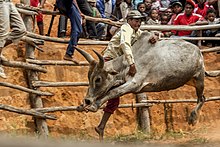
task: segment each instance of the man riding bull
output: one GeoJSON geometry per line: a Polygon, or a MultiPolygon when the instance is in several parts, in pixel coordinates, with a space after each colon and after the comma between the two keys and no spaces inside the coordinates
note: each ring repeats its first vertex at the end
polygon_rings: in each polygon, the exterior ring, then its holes
{"type": "MultiPolygon", "coordinates": [[[[140,36],[143,31],[139,30],[143,17],[140,12],[136,10],[133,10],[128,13],[127,18],[127,23],[123,24],[118,32],[113,36],[104,52],[104,59],[106,62],[114,59],[115,58],[124,54],[128,63],[130,67],[129,68],[128,75],[133,77],[136,73],[135,61],[132,52],[132,46],[137,40],[140,36]]],[[[118,107],[119,103],[119,97],[112,99],[107,102],[107,105],[104,110],[104,114],[103,115],[100,123],[95,129],[96,131],[99,135],[99,139],[102,140],[103,138],[104,133],[104,129],[108,120],[110,117],[118,107]]],[[[150,43],[154,44],[157,40],[157,36],[153,35],[149,40],[150,43]]]]}

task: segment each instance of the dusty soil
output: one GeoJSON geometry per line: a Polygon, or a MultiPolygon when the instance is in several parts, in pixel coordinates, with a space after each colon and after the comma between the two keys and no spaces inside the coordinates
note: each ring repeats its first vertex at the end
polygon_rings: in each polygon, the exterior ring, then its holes
{"type": "MultiPolygon", "coordinates": [[[[214,144],[220,142],[220,104],[219,100],[214,102],[208,102],[203,106],[199,123],[195,126],[189,126],[187,123],[187,119],[190,111],[194,108],[195,104],[174,104],[170,105],[172,112],[172,119],[169,123],[171,129],[170,133],[166,133],[167,128],[165,123],[164,106],[161,104],[152,106],[150,110],[152,135],[146,135],[142,134],[137,131],[136,114],[136,110],[128,109],[118,109],[110,119],[107,125],[105,135],[106,140],[112,142],[135,142],[163,144],[184,144],[189,146],[193,144],[195,146],[199,144],[205,144],[209,143],[214,144]]],[[[95,113],[80,113],[75,111],[63,112],[58,112],[54,113],[58,118],[56,121],[52,120],[47,120],[51,138],[73,138],[77,140],[97,140],[97,135],[94,130],[94,128],[98,123],[104,111],[101,110],[95,113]]],[[[61,87],[59,88],[41,88],[40,90],[56,94],[52,97],[42,96],[43,103],[45,107],[62,106],[75,106],[80,105],[86,92],[86,87],[61,87]]],[[[32,117],[4,111],[1,111],[0,116],[0,132],[15,135],[25,135],[34,136],[34,123],[32,117]]],[[[44,74],[39,74],[41,81],[54,81],[87,82],[87,77],[88,67],[47,66],[48,73],[44,74]]],[[[1,104],[9,105],[21,108],[29,109],[30,105],[27,93],[5,87],[0,87],[0,98],[1,104]]],[[[189,99],[196,98],[195,90],[191,87],[185,86],[178,89],[169,91],[154,93],[147,93],[149,99],[189,99]]],[[[62,60],[67,44],[61,44],[46,42],[44,46],[40,46],[46,51],[42,52],[36,51],[35,54],[36,58],[40,60],[62,60]]],[[[11,83],[27,87],[25,78],[22,69],[4,67],[8,77],[6,80],[0,79],[2,81],[11,83]]],[[[11,45],[4,49],[3,53],[5,57],[11,60],[22,61],[24,60],[25,52],[24,44],[20,43],[19,45],[11,45]]],[[[205,78],[205,89],[204,93],[206,97],[220,96],[220,77],[216,78],[205,78]]],[[[212,53],[204,53],[205,65],[207,70],[220,70],[220,54],[212,53]]],[[[99,45],[93,46],[80,45],[79,47],[86,50],[96,58],[91,49],[94,49],[100,52],[106,47],[99,45]]],[[[121,97],[121,104],[130,103],[135,103],[135,96],[131,94],[121,97]]],[[[57,32],[58,16],[56,16],[51,35],[51,36],[56,37],[57,32]]],[[[45,16],[45,33],[47,32],[51,17],[52,16],[45,16]]],[[[52,5],[55,0],[48,0],[44,8],[52,10],[52,5]]],[[[79,61],[84,61],[84,58],[76,51],[75,56],[79,61]]]]}

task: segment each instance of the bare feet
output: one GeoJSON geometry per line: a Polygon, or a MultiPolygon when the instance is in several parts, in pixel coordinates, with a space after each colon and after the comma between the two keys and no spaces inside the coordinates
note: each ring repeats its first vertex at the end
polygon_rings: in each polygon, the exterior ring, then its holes
{"type": "Polygon", "coordinates": [[[67,54],[64,54],[66,55],[62,58],[65,60],[74,62],[75,64],[79,64],[79,63],[76,59],[71,56],[67,54]]]}
{"type": "Polygon", "coordinates": [[[99,136],[99,140],[102,141],[103,141],[104,131],[101,129],[97,127],[95,127],[95,131],[97,132],[99,136]]]}

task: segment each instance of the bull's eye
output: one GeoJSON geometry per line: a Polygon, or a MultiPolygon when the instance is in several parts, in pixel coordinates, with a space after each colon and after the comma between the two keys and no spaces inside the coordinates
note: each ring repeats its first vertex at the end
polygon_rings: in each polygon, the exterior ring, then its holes
{"type": "Polygon", "coordinates": [[[101,83],[101,77],[97,77],[95,80],[95,83],[98,87],[101,83]]]}

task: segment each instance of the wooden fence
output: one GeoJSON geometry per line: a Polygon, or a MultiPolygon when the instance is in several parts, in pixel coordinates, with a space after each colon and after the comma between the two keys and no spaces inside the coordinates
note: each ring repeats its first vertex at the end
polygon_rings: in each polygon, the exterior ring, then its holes
{"type": "MultiPolygon", "coordinates": [[[[23,0],[25,5],[18,4],[17,6],[19,11],[23,14],[24,21],[28,32],[26,36],[21,39],[26,42],[26,62],[10,61],[6,59],[2,59],[2,65],[15,68],[25,68],[25,74],[27,77],[28,88],[13,84],[5,82],[0,82],[0,86],[3,86],[20,90],[29,93],[29,97],[31,104],[31,109],[23,109],[7,105],[0,104],[0,109],[8,111],[26,115],[30,115],[34,117],[37,130],[40,137],[47,138],[49,132],[47,124],[45,119],[57,120],[56,116],[49,114],[44,114],[46,113],[58,111],[73,111],[77,110],[77,106],[43,108],[43,103],[40,96],[53,96],[53,94],[48,92],[44,92],[39,90],[40,87],[49,87],[72,86],[88,86],[88,82],[49,82],[41,81],[38,76],[37,72],[47,73],[47,69],[43,66],[49,65],[72,66],[88,66],[89,64],[84,61],[77,65],[72,62],[66,61],[45,60],[41,60],[29,59],[34,57],[35,48],[41,51],[44,51],[37,45],[42,44],[46,41],[54,42],[59,43],[68,43],[68,40],[64,39],[38,35],[30,32],[33,30],[32,21],[32,15],[36,15],[37,8],[32,8],[28,6],[30,2],[29,0],[23,0]]],[[[141,94],[137,94],[137,104],[121,104],[118,108],[133,108],[142,107],[138,109],[139,123],[140,129],[144,132],[150,132],[149,108],[152,104],[173,103],[196,103],[196,99],[188,100],[148,100],[146,95],[141,94]]],[[[220,28],[220,25],[216,25],[210,26],[199,26],[195,27],[191,26],[186,26],[182,27],[176,26],[142,26],[141,29],[154,30],[199,30],[216,28],[220,28]]],[[[79,41],[79,44],[88,45],[107,45],[109,41],[79,41]]],[[[90,17],[86,17],[88,20],[99,21],[113,25],[120,26],[122,23],[113,22],[109,20],[101,19],[97,20],[90,17]]],[[[214,47],[216,48],[204,49],[203,48],[202,52],[213,52],[220,51],[220,47],[214,47]]],[[[57,12],[53,12],[45,10],[40,10],[45,14],[55,15],[60,14],[57,12]]],[[[220,96],[216,97],[211,97],[206,99],[206,101],[213,101],[220,100],[220,96]]],[[[214,76],[220,76],[220,71],[208,71],[214,76]]],[[[201,40],[201,39],[206,40],[205,39],[209,40],[211,38],[198,38],[194,37],[189,39],[201,40]]],[[[215,40],[220,40],[220,38],[216,36],[215,40]]],[[[188,39],[190,38],[183,38],[188,39]]]]}

